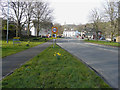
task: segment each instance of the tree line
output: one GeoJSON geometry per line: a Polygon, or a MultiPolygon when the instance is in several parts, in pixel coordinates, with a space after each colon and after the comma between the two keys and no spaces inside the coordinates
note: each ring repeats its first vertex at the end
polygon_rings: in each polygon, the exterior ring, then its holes
{"type": "MultiPolygon", "coordinates": [[[[102,10],[97,8],[95,8],[92,10],[91,11],[89,15],[89,19],[91,22],[92,26],[95,30],[96,31],[96,35],[98,35],[98,32],[100,29],[105,37],[109,36],[111,39],[112,42],[113,38],[114,37],[119,36],[118,30],[119,32],[119,28],[120,20],[119,22],[120,18],[119,20],[120,16],[119,18],[120,13],[119,15],[120,11],[119,13],[120,6],[120,2],[114,1],[115,2],[106,1],[106,2],[103,6],[104,8],[102,10]]],[[[96,39],[98,39],[97,37],[96,39]]]]}
{"type": "MultiPolygon", "coordinates": [[[[120,36],[120,2],[116,1],[111,2],[109,1],[105,1],[105,2],[102,9],[96,8],[92,9],[89,14],[88,16],[89,22],[89,23],[82,25],[84,24],[75,25],[75,28],[73,29],[80,31],[80,32],[84,30],[84,31],[88,31],[87,30],[92,32],[94,31],[96,36],[96,40],[98,40],[99,39],[98,34],[99,30],[100,32],[101,30],[103,37],[108,38],[112,39],[110,40],[113,41],[113,38],[117,36],[120,36]]],[[[55,24],[58,28],[59,26],[59,31],[61,31],[60,33],[62,34],[64,30],[64,26],[65,25],[55,24]]]]}
{"type": "Polygon", "coordinates": [[[16,34],[17,38],[19,36],[21,36],[21,30],[24,29],[25,25],[27,28],[27,35],[30,36],[30,29],[32,28],[31,23],[33,23],[33,24],[37,29],[37,36],[39,36],[39,32],[41,29],[42,28],[51,28],[52,24],[52,20],[53,18],[52,14],[53,10],[49,7],[49,3],[45,2],[41,0],[37,1],[29,1],[15,0],[17,1],[13,0],[10,0],[10,2],[6,2],[2,1],[4,2],[1,1],[1,2],[0,6],[1,5],[0,9],[2,10],[2,15],[4,16],[3,18],[7,19],[7,15],[9,15],[9,16],[9,20],[14,21],[16,30],[16,34]],[[9,8],[9,14],[8,13],[8,6],[9,8]]]}

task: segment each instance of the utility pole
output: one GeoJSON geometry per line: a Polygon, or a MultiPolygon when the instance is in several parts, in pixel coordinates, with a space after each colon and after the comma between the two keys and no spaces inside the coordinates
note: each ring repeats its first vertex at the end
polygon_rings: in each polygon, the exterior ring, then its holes
{"type": "Polygon", "coordinates": [[[7,38],[7,44],[8,42],[8,35],[9,23],[9,0],[6,2],[8,2],[8,6],[7,13],[7,35],[6,40],[7,38]]]}

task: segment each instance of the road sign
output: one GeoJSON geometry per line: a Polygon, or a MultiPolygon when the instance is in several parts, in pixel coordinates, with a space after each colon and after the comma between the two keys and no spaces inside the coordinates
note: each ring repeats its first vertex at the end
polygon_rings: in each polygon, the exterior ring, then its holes
{"type": "Polygon", "coordinates": [[[52,27],[52,38],[54,38],[53,41],[53,49],[54,47],[54,46],[56,43],[57,36],[58,28],[56,27],[52,27]]]}
{"type": "Polygon", "coordinates": [[[52,33],[57,33],[58,32],[58,28],[56,27],[52,27],[52,33]]]}
{"type": "Polygon", "coordinates": [[[58,28],[56,27],[52,27],[52,36],[53,38],[57,38],[58,28]]]}

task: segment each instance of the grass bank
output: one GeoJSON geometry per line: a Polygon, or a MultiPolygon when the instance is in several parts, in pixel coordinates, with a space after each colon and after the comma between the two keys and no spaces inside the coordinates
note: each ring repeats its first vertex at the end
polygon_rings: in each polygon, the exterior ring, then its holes
{"type": "Polygon", "coordinates": [[[103,41],[89,40],[85,40],[83,41],[88,42],[98,44],[104,45],[113,46],[120,47],[120,44],[115,42],[111,42],[103,41]]]}
{"type": "Polygon", "coordinates": [[[43,43],[51,39],[47,38],[46,37],[46,41],[45,38],[41,39],[38,39],[34,38],[36,39],[33,38],[28,41],[28,39],[22,39],[20,42],[22,43],[18,44],[14,44],[13,46],[13,41],[11,40],[10,39],[8,43],[4,40],[2,40],[2,57],[8,56],[19,52],[27,49],[38,45],[43,43]]]}
{"type": "Polygon", "coordinates": [[[56,45],[54,49],[53,46],[51,46],[45,50],[41,53],[23,65],[18,69],[16,69],[14,73],[7,77],[3,79],[2,83],[2,87],[5,88],[105,88],[109,87],[95,72],[90,69],[85,65],[69,53],[57,46],[56,45]],[[58,58],[55,53],[55,52],[57,53],[59,52],[60,57],[58,58]]]}

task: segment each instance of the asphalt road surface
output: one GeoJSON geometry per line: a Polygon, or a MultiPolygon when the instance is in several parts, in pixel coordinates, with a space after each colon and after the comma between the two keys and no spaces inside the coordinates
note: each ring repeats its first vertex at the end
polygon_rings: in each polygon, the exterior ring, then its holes
{"type": "Polygon", "coordinates": [[[112,87],[114,88],[118,88],[118,48],[116,47],[107,46],[94,44],[85,42],[83,40],[77,39],[59,39],[58,41],[57,39],[57,44],[69,52],[74,55],[87,64],[98,72],[100,76],[102,76],[107,83],[112,87]]]}
{"type": "Polygon", "coordinates": [[[2,77],[4,77],[14,72],[15,69],[18,68],[26,62],[31,59],[37,55],[52,44],[51,42],[47,42],[45,43],[44,43],[34,47],[28,49],[17,53],[3,58],[2,61],[2,77]]]}

